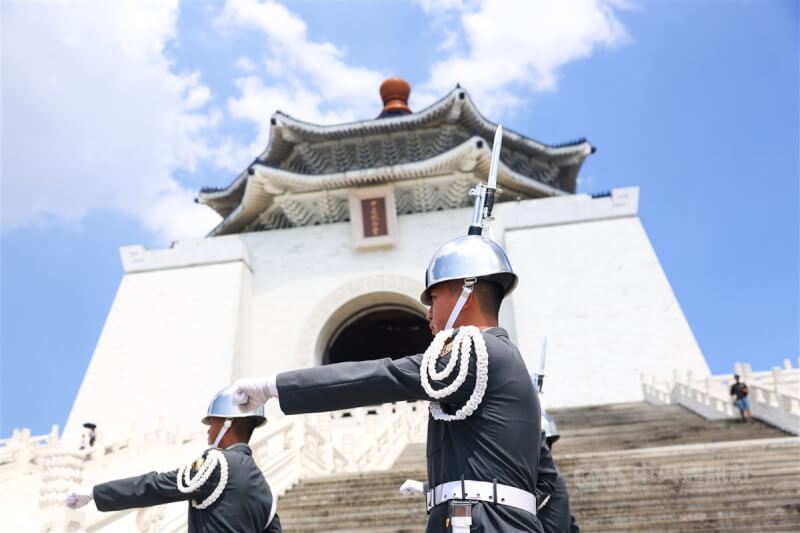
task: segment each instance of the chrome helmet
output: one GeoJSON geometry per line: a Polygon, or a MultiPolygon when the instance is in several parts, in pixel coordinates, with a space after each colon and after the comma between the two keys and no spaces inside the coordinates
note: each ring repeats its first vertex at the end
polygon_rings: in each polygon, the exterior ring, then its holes
{"type": "Polygon", "coordinates": [[[200,421],[206,425],[210,425],[210,417],[216,417],[228,419],[252,417],[258,419],[258,421],[255,427],[259,427],[265,424],[267,420],[265,414],[265,410],[263,405],[249,412],[241,412],[237,405],[233,404],[233,387],[229,386],[218,392],[213,398],[207,410],[207,415],[200,421]]]}
{"type": "Polygon", "coordinates": [[[421,302],[426,305],[431,305],[430,290],[436,284],[447,281],[470,278],[475,278],[492,281],[500,284],[503,288],[506,295],[513,291],[516,286],[518,279],[512,268],[506,253],[500,245],[490,239],[480,235],[468,235],[457,238],[446,243],[437,250],[433,256],[426,271],[425,290],[420,297],[421,302]]]}

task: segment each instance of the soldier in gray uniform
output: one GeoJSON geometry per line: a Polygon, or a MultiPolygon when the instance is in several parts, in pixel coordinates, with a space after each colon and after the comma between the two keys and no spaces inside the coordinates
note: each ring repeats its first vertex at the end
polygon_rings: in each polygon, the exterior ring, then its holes
{"type": "Polygon", "coordinates": [[[113,511],[158,505],[179,501],[189,501],[188,529],[189,533],[212,532],[259,532],[280,533],[282,529],[276,511],[276,502],[265,479],[253,459],[248,443],[254,429],[267,423],[263,408],[242,412],[232,406],[232,391],[228,387],[215,395],[202,422],[208,426],[208,443],[213,446],[194,462],[179,469],[163,473],[151,472],[143,475],[101,483],[90,489],[75,488],[66,497],[67,506],[74,509],[84,506],[93,500],[100,511],[113,511]]]}
{"type": "Polygon", "coordinates": [[[429,516],[427,532],[542,532],[537,516],[535,491],[539,458],[540,414],[538,395],[530,380],[523,359],[505,330],[498,327],[498,312],[503,298],[516,287],[517,279],[503,248],[481,235],[492,215],[503,128],[498,127],[495,135],[487,185],[479,184],[469,192],[476,199],[468,235],[448,242],[435,253],[427,269],[422,303],[429,306],[428,319],[435,338],[425,353],[394,360],[387,358],[369,361],[344,363],[283,373],[263,379],[237,380],[233,399],[246,410],[262,405],[270,398],[277,398],[286,414],[319,412],[407,400],[431,400],[427,444],[427,475],[430,487],[426,495],[429,516]]]}
{"type": "MultiPolygon", "coordinates": [[[[575,518],[571,513],[569,492],[564,479],[555,463],[552,453],[552,448],[555,442],[560,438],[560,434],[555,419],[541,407],[541,421],[542,433],[540,441],[539,472],[537,490],[538,516],[546,533],[581,533],[575,518]]],[[[544,346],[539,371],[531,376],[532,380],[540,395],[543,391],[544,373],[544,346]]]]}
{"type": "Polygon", "coordinates": [[[349,362],[277,374],[263,379],[239,380],[234,384],[236,401],[246,410],[262,405],[270,398],[277,398],[283,411],[288,414],[311,413],[400,401],[432,400],[427,439],[427,471],[431,488],[426,496],[429,510],[428,532],[475,531],[487,532],[542,531],[536,512],[535,491],[539,459],[540,419],[539,401],[522,357],[504,329],[497,327],[497,316],[502,297],[513,289],[517,281],[503,249],[496,243],[479,235],[468,235],[445,244],[431,260],[422,301],[431,306],[427,316],[436,338],[426,353],[393,360],[389,358],[360,362],[349,362]],[[471,514],[472,529],[457,529],[463,514],[471,514]],[[463,306],[452,320],[454,304],[463,306]],[[458,331],[444,327],[451,321],[458,331]],[[471,293],[464,299],[465,286],[471,293]]]}
{"type": "Polygon", "coordinates": [[[564,479],[561,475],[554,461],[551,450],[547,443],[546,431],[543,431],[540,447],[537,493],[539,506],[537,515],[541,522],[545,533],[581,533],[575,519],[570,510],[570,504],[569,493],[564,479]]]}

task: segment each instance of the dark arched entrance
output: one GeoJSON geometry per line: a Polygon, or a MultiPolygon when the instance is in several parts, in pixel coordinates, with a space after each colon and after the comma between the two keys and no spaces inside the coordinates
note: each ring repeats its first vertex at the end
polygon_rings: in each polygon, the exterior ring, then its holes
{"type": "Polygon", "coordinates": [[[324,352],[323,364],[327,364],[348,361],[361,361],[385,357],[397,358],[424,352],[433,338],[427,322],[420,312],[412,308],[396,305],[385,305],[365,309],[347,319],[332,336],[324,352]]]}

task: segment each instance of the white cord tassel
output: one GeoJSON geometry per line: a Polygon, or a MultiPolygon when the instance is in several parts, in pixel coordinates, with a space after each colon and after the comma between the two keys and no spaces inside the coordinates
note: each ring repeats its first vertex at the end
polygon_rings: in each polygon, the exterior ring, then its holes
{"type": "Polygon", "coordinates": [[[198,504],[192,500],[192,506],[197,509],[205,509],[214,503],[220,496],[227,485],[228,477],[228,464],[223,452],[212,448],[208,453],[193,479],[191,476],[192,463],[186,465],[178,470],[177,475],[177,487],[179,491],[185,494],[192,493],[204,485],[217,466],[220,465],[220,479],[215,489],[205,500],[198,504]]]}
{"type": "Polygon", "coordinates": [[[459,329],[453,341],[450,359],[441,371],[437,371],[436,364],[447,340],[451,338],[454,332],[451,328],[439,332],[423,355],[420,371],[421,385],[430,398],[442,399],[451,395],[461,387],[465,381],[468,374],[472,348],[474,344],[476,355],[476,381],[474,390],[464,406],[457,410],[455,414],[451,415],[444,412],[440,403],[436,401],[431,401],[429,408],[434,419],[444,421],[463,420],[472,415],[480,404],[485,393],[488,381],[488,354],[483,336],[478,328],[474,326],[466,326],[459,329]],[[438,381],[446,379],[452,374],[458,361],[460,364],[458,373],[452,383],[439,390],[434,390],[430,383],[431,379],[438,381]]]}

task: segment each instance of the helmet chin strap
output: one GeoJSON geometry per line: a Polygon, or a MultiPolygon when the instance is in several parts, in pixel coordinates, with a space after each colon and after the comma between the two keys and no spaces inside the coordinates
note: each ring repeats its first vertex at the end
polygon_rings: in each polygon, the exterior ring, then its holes
{"type": "Polygon", "coordinates": [[[232,424],[232,419],[226,419],[217,435],[216,439],[212,445],[213,448],[218,448],[219,444],[226,433],[232,424]]]}
{"type": "Polygon", "coordinates": [[[477,282],[477,278],[465,278],[461,293],[448,319],[444,329],[447,330],[451,329],[467,301],[474,288],[475,283],[477,282]]]}

